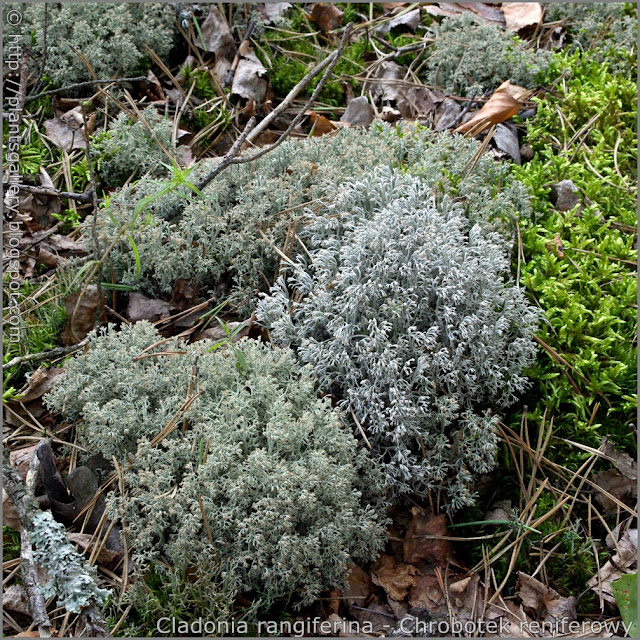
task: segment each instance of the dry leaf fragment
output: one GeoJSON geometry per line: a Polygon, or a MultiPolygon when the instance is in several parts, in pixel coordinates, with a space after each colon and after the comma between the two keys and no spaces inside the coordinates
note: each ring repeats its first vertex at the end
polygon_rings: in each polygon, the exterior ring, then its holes
{"type": "Polygon", "coordinates": [[[321,31],[325,35],[329,32],[339,27],[342,23],[345,14],[334,4],[317,3],[313,5],[309,18],[313,22],[317,24],[321,31]]]}
{"type": "Polygon", "coordinates": [[[373,584],[370,576],[357,565],[354,565],[348,577],[348,587],[344,594],[345,601],[348,606],[355,605],[364,607],[364,603],[371,593],[373,589],[373,584]]]}
{"type": "Polygon", "coordinates": [[[383,23],[375,29],[375,32],[380,35],[384,35],[389,33],[392,30],[399,27],[408,27],[412,32],[416,30],[420,23],[420,9],[416,7],[416,9],[395,17],[383,23]]]}
{"type": "MultiPolygon", "coordinates": [[[[76,533],[66,533],[69,541],[80,546],[85,553],[90,554],[94,551],[96,543],[92,534],[76,533]]],[[[107,548],[105,544],[97,555],[96,562],[99,564],[109,564],[119,559],[121,555],[121,553],[107,548]]]]}
{"type": "Polygon", "coordinates": [[[570,621],[575,620],[577,616],[576,609],[576,600],[574,596],[566,597],[562,596],[552,588],[548,587],[538,580],[519,571],[516,589],[524,607],[533,610],[537,617],[551,622],[563,619],[570,621]]]}
{"type": "Polygon", "coordinates": [[[529,27],[536,27],[542,22],[543,12],[541,4],[536,2],[513,2],[509,3],[502,3],[502,11],[504,16],[507,32],[514,33],[529,27]]]}
{"type": "MultiPolygon", "coordinates": [[[[614,469],[609,469],[597,473],[594,477],[594,483],[619,501],[633,503],[637,497],[637,481],[626,477],[614,469]]],[[[617,503],[604,493],[598,491],[595,496],[597,501],[606,512],[615,511],[617,507],[617,503]]]]}
{"type": "Polygon", "coordinates": [[[410,606],[422,608],[432,615],[446,611],[445,599],[436,576],[432,575],[423,575],[416,578],[416,583],[410,590],[410,606]]]}
{"type": "Polygon", "coordinates": [[[349,101],[340,121],[345,123],[352,127],[359,126],[368,126],[373,120],[374,114],[373,109],[366,96],[360,96],[349,101]]]}
{"type": "Polygon", "coordinates": [[[232,94],[238,95],[248,100],[253,100],[258,103],[262,103],[265,97],[267,89],[267,79],[263,77],[267,74],[267,71],[247,41],[243,41],[240,46],[239,52],[240,58],[234,76],[231,90],[232,94]]]}
{"type": "Polygon", "coordinates": [[[613,604],[615,600],[610,584],[626,573],[630,573],[637,567],[638,545],[638,533],[637,529],[631,529],[626,531],[617,543],[618,552],[603,566],[599,572],[588,581],[589,587],[605,600],[613,604]]]}
{"type": "Polygon", "coordinates": [[[493,136],[493,141],[500,150],[505,152],[516,164],[521,165],[520,145],[519,144],[517,131],[512,123],[508,123],[504,124],[498,124],[493,136]]]}
{"type": "Polygon", "coordinates": [[[446,519],[444,515],[425,515],[417,512],[411,521],[406,533],[403,545],[404,559],[405,563],[419,566],[425,563],[438,566],[445,567],[452,553],[451,541],[432,538],[440,536],[447,536],[446,519]]]}
{"type": "Polygon", "coordinates": [[[81,297],[82,291],[71,294],[65,298],[65,308],[67,315],[67,322],[61,333],[60,338],[64,345],[69,345],[76,344],[84,339],[88,333],[92,330],[97,316],[100,321],[106,321],[104,294],[99,300],[98,291],[96,285],[89,285],[81,297]]]}
{"type": "Polygon", "coordinates": [[[169,317],[170,313],[170,306],[168,302],[161,300],[149,298],[137,292],[130,292],[127,310],[127,316],[133,323],[142,320],[148,320],[152,322],[160,319],[169,317]]]}
{"type": "Polygon", "coordinates": [[[2,602],[3,610],[11,611],[27,615],[31,615],[27,594],[23,586],[15,584],[10,586],[4,590],[2,597],[2,602]]]}
{"type": "Polygon", "coordinates": [[[610,458],[615,467],[619,470],[622,475],[630,480],[635,481],[637,480],[637,462],[630,456],[628,454],[617,451],[613,445],[608,441],[603,443],[602,452],[610,458]]]}
{"type": "Polygon", "coordinates": [[[514,85],[508,80],[500,85],[482,108],[467,122],[459,126],[455,131],[459,133],[463,133],[473,131],[474,135],[483,131],[493,125],[496,125],[516,115],[526,100],[531,96],[533,92],[517,85],[514,85]]]}
{"type": "Polygon", "coordinates": [[[414,565],[402,563],[397,563],[395,559],[389,556],[382,555],[371,570],[371,577],[374,583],[383,588],[391,599],[402,601],[408,594],[410,588],[416,585],[416,577],[422,574],[414,565]]]}
{"type": "Polygon", "coordinates": [[[21,523],[16,509],[9,496],[3,488],[2,494],[3,498],[2,520],[3,526],[6,526],[17,531],[21,531],[21,523]]]}
{"type": "Polygon", "coordinates": [[[214,53],[217,59],[222,57],[231,60],[235,57],[236,49],[235,44],[229,26],[225,17],[218,7],[214,3],[209,5],[209,14],[200,29],[202,37],[196,37],[196,44],[199,48],[203,48],[208,52],[214,53]]]}
{"type": "MultiPolygon", "coordinates": [[[[57,146],[65,151],[69,151],[73,149],[86,149],[86,143],[84,137],[84,128],[81,111],[83,107],[79,106],[58,117],[45,121],[44,124],[47,137],[57,146]]],[[[87,125],[90,135],[92,129],[91,124],[91,120],[95,123],[96,114],[93,114],[87,123],[87,125]]]]}
{"type": "Polygon", "coordinates": [[[546,245],[549,252],[553,253],[557,258],[562,259],[564,256],[564,251],[565,247],[563,245],[560,235],[556,234],[552,242],[551,242],[546,245]]]}
{"type": "Polygon", "coordinates": [[[312,128],[312,135],[315,137],[319,137],[336,130],[336,126],[326,117],[313,111],[304,112],[309,118],[312,128]]]}

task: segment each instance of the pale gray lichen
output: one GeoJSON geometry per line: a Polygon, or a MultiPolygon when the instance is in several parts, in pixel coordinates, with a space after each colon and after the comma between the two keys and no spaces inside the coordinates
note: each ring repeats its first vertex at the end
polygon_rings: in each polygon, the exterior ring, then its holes
{"type": "Polygon", "coordinates": [[[447,487],[451,511],[472,502],[472,476],[492,469],[497,445],[495,422],[489,408],[500,409],[514,402],[527,383],[522,371],[535,357],[534,335],[539,313],[527,303],[523,291],[511,284],[503,236],[471,221],[447,195],[438,199],[420,179],[383,168],[343,189],[336,201],[311,214],[301,234],[311,256],[300,255],[290,268],[287,282],[281,276],[268,297],[258,303],[257,316],[278,344],[294,346],[301,361],[312,365],[321,390],[339,396],[345,415],[351,415],[364,427],[391,497],[410,491],[422,495],[437,487],[447,487]]]}
{"type": "Polygon", "coordinates": [[[167,172],[166,165],[171,163],[170,157],[163,151],[162,146],[170,154],[174,151],[172,144],[172,122],[159,114],[154,107],[149,107],[141,113],[151,132],[140,119],[134,121],[122,111],[111,124],[106,132],[97,134],[92,141],[92,154],[96,162],[100,179],[103,184],[111,187],[119,185],[135,174],[140,177],[148,173],[156,177],[167,172]]]}
{"type": "Polygon", "coordinates": [[[68,612],[79,613],[85,607],[102,605],[112,592],[98,587],[96,583],[96,569],[88,564],[67,539],[65,527],[54,519],[50,512],[37,512],[33,520],[33,530],[30,535],[34,550],[34,563],[49,571],[50,581],[41,588],[46,598],[57,597],[58,606],[66,608],[68,612]]]}
{"type": "Polygon", "coordinates": [[[463,96],[478,95],[495,88],[508,79],[513,83],[528,88],[535,88],[537,75],[546,69],[551,59],[550,52],[533,50],[517,37],[507,33],[497,25],[478,20],[468,12],[459,16],[447,18],[434,28],[436,38],[434,45],[426,51],[425,81],[448,94],[463,96]]]}
{"type": "MultiPolygon", "coordinates": [[[[186,189],[163,196],[147,207],[132,233],[141,257],[140,278],[130,243],[126,237],[117,243],[110,255],[117,282],[138,287],[150,295],[170,296],[175,281],[185,278],[206,293],[228,298],[239,314],[252,314],[259,292],[265,292],[274,281],[281,258],[276,249],[287,252],[302,250],[298,240],[306,206],[312,210],[335,198],[348,179],[364,175],[377,166],[396,166],[413,173],[441,194],[447,193],[463,200],[470,219],[484,220],[488,224],[513,225],[513,218],[527,216],[529,209],[524,187],[510,178],[508,165],[482,157],[463,178],[463,171],[479,148],[476,141],[436,134],[426,129],[401,130],[388,126],[375,126],[366,131],[359,129],[342,130],[337,136],[286,142],[270,154],[254,163],[230,167],[203,190],[204,198],[193,198],[186,189]],[[181,216],[169,222],[162,218],[176,202],[187,202],[181,216]]],[[[164,186],[149,180],[141,180],[112,195],[108,209],[99,213],[100,240],[103,247],[109,246],[120,230],[131,218],[134,207],[142,198],[158,192],[164,186]]],[[[207,160],[196,165],[189,179],[196,183],[218,162],[207,160]]],[[[91,244],[91,221],[89,217],[85,226],[85,240],[91,244]]]]}
{"type": "Polygon", "coordinates": [[[88,353],[71,361],[46,402],[70,420],[78,420],[78,443],[91,451],[100,451],[107,457],[115,456],[126,467],[124,494],[110,497],[110,508],[119,516],[139,567],[155,566],[162,573],[163,562],[182,572],[201,565],[204,557],[218,566],[227,587],[246,592],[255,591],[265,607],[276,598],[298,595],[300,602],[311,603],[323,589],[342,586],[354,560],[366,561],[375,557],[386,539],[381,479],[365,452],[342,422],[327,398],[318,400],[309,368],[300,369],[292,352],[245,339],[237,344],[247,365],[239,367],[234,350],[209,351],[211,340],[184,346],[174,339],[146,352],[178,352],[134,361],[134,357],[161,337],[153,326],[142,321],[119,332],[112,329],[94,340],[88,353]],[[199,356],[193,389],[203,392],[182,415],[181,410],[188,392],[195,356],[199,356]],[[172,419],[178,419],[178,428],[154,446],[153,440],[172,419]],[[212,544],[203,517],[201,505],[211,532],[212,544]]]}
{"type": "Polygon", "coordinates": [[[44,63],[44,73],[55,85],[62,86],[93,79],[90,72],[74,49],[84,56],[99,79],[107,79],[117,74],[124,77],[142,71],[149,56],[145,44],[162,58],[168,54],[171,49],[176,32],[174,10],[166,3],[105,3],[75,2],[43,3],[4,3],[4,12],[15,9],[20,11],[22,19],[20,30],[35,56],[35,68],[39,67],[44,51],[45,4],[47,6],[46,57],[44,63]]]}

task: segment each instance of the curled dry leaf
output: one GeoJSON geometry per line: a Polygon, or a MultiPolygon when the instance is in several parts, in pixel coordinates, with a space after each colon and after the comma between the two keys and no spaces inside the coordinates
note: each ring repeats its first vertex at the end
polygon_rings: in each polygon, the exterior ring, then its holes
{"type": "Polygon", "coordinates": [[[516,115],[526,100],[531,96],[533,92],[517,85],[514,85],[508,80],[502,84],[496,90],[483,107],[467,122],[457,127],[455,131],[459,133],[463,133],[472,131],[474,135],[483,131],[493,125],[496,125],[516,115]]]}
{"type": "Polygon", "coordinates": [[[200,29],[202,37],[197,36],[196,41],[197,46],[208,52],[215,54],[216,58],[225,58],[232,60],[236,52],[236,47],[229,26],[225,17],[218,7],[213,4],[209,4],[209,14],[200,29]]]}
{"type": "MultiPolygon", "coordinates": [[[[82,533],[73,533],[67,533],[68,540],[77,545],[88,555],[94,552],[96,542],[93,535],[82,533]]],[[[120,558],[121,553],[107,548],[104,545],[97,555],[96,562],[99,564],[110,564],[120,558]]],[[[98,538],[98,542],[102,539],[98,538]]]]}
{"type": "Polygon", "coordinates": [[[603,445],[602,451],[607,456],[622,475],[630,480],[635,481],[637,480],[637,462],[630,456],[628,454],[617,451],[613,445],[607,440],[603,445]]]}
{"type": "Polygon", "coordinates": [[[558,259],[563,259],[565,247],[563,245],[562,240],[559,234],[556,234],[552,242],[547,244],[547,248],[549,252],[554,254],[558,259]]]}
{"type": "Polygon", "coordinates": [[[504,15],[505,23],[507,32],[515,33],[527,28],[538,26],[542,21],[543,15],[542,4],[535,2],[512,2],[510,3],[502,3],[502,11],[504,15]]]}
{"type": "Polygon", "coordinates": [[[345,14],[334,4],[317,3],[313,5],[309,18],[313,22],[317,24],[323,34],[325,34],[339,27],[342,23],[345,14]]]}
{"type": "Polygon", "coordinates": [[[389,556],[382,555],[371,570],[371,577],[374,583],[384,589],[390,598],[400,601],[407,597],[410,588],[415,586],[417,577],[422,573],[415,566],[403,563],[397,563],[395,559],[389,556]]]}
{"type": "Polygon", "coordinates": [[[345,601],[348,606],[352,605],[363,606],[365,602],[370,595],[373,589],[373,584],[370,576],[357,565],[354,565],[348,577],[348,587],[344,594],[345,601]]]}
{"type": "Polygon", "coordinates": [[[9,586],[6,590],[3,591],[2,600],[3,611],[11,611],[26,615],[31,615],[27,594],[23,586],[18,584],[9,586]]]}
{"type": "Polygon", "coordinates": [[[630,529],[625,532],[621,538],[617,541],[616,548],[617,552],[614,555],[601,569],[598,573],[589,580],[588,585],[592,589],[602,598],[611,603],[615,603],[615,598],[611,587],[611,583],[619,579],[621,576],[631,572],[637,568],[638,556],[638,529],[630,529]]]}
{"type": "Polygon", "coordinates": [[[239,51],[240,59],[233,78],[232,90],[232,94],[238,95],[248,100],[253,100],[258,103],[262,103],[265,97],[267,88],[267,79],[264,77],[267,73],[267,71],[247,41],[243,41],[240,46],[239,51]]]}
{"type": "Polygon", "coordinates": [[[395,17],[383,23],[375,29],[377,34],[382,35],[388,34],[393,29],[401,27],[406,27],[412,31],[416,30],[420,23],[420,9],[416,7],[416,9],[395,17]]]}
{"type": "MultiPolygon", "coordinates": [[[[637,497],[637,480],[626,477],[615,469],[609,469],[597,473],[594,477],[594,483],[599,487],[615,498],[622,502],[634,503],[637,497]]],[[[595,497],[597,501],[606,512],[615,512],[618,506],[616,502],[603,492],[597,491],[595,497]]]]}
{"type": "MultiPolygon", "coordinates": [[[[86,149],[86,143],[84,137],[84,125],[82,115],[82,107],[78,106],[59,117],[45,121],[44,124],[47,137],[57,146],[65,151],[69,151],[73,149],[86,149]]],[[[87,133],[91,136],[96,120],[96,114],[94,113],[87,120],[87,133]]]]}
{"type": "Polygon", "coordinates": [[[61,333],[61,340],[64,345],[72,345],[82,341],[93,328],[97,316],[100,322],[106,321],[104,294],[100,299],[96,285],[89,285],[81,297],[82,291],[71,294],[65,298],[65,308],[67,316],[67,322],[61,333]]]}
{"type": "Polygon", "coordinates": [[[313,111],[304,112],[309,118],[311,124],[312,134],[315,137],[319,137],[336,130],[336,126],[326,117],[313,111]]]}

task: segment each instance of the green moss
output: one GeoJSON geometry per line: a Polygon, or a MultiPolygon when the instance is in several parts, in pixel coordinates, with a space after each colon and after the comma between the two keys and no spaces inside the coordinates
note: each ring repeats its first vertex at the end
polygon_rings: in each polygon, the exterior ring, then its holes
{"type": "MultiPolygon", "coordinates": [[[[523,222],[522,231],[524,254],[521,282],[544,309],[547,320],[538,336],[570,365],[560,365],[547,353],[542,353],[529,375],[536,383],[531,395],[535,408],[532,415],[540,416],[546,408],[554,417],[557,435],[597,447],[603,435],[611,435],[617,446],[633,452],[633,435],[627,424],[634,420],[636,405],[636,297],[637,293],[635,235],[629,232],[636,224],[636,88],[634,80],[610,73],[607,65],[575,54],[555,55],[550,77],[561,68],[569,71],[569,78],[559,96],[539,101],[536,119],[527,131],[527,139],[537,153],[533,160],[517,170],[516,175],[532,190],[534,210],[541,216],[537,222],[523,222]],[[571,180],[593,203],[581,211],[559,212],[548,203],[549,186],[562,180],[571,180]],[[565,248],[562,257],[552,248],[557,237],[565,248]],[[598,402],[599,410],[591,417],[598,402]]],[[[571,460],[583,457],[572,452],[571,460]]]]}

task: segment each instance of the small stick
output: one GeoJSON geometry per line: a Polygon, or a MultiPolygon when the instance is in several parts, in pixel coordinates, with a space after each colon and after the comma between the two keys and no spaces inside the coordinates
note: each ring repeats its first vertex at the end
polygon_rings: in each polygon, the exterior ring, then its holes
{"type": "MultiPolygon", "coordinates": [[[[44,187],[34,186],[23,184],[16,184],[15,186],[22,191],[38,194],[53,196],[64,197],[75,200],[83,204],[88,204],[92,202],[92,194],[90,190],[83,193],[77,193],[62,191],[55,189],[44,187]]],[[[13,185],[8,182],[3,182],[3,188],[6,189],[13,185]]]]}
{"type": "Polygon", "coordinates": [[[4,371],[14,366],[20,365],[29,362],[37,362],[45,360],[51,360],[68,355],[83,348],[83,347],[89,343],[89,338],[87,337],[77,344],[65,347],[58,347],[51,350],[39,353],[15,357],[7,363],[3,365],[2,370],[4,371]]]}
{"type": "Polygon", "coordinates": [[[130,82],[136,82],[143,81],[150,82],[146,76],[133,77],[116,79],[94,80],[82,82],[55,89],[48,90],[35,95],[25,98],[25,103],[31,102],[48,95],[52,95],[61,92],[73,90],[92,86],[98,84],[120,84],[130,82]]]}

